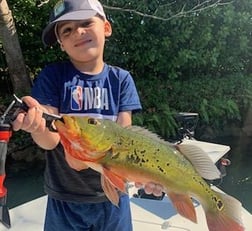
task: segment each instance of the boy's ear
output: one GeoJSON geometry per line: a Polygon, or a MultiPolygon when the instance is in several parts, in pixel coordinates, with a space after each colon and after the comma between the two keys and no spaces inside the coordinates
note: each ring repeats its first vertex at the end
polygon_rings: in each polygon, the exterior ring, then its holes
{"type": "Polygon", "coordinates": [[[60,43],[61,52],[62,50],[64,52],[65,51],[64,47],[62,43],[60,43]]]}
{"type": "Polygon", "coordinates": [[[110,22],[106,20],[104,26],[105,33],[105,37],[110,37],[112,33],[112,28],[110,22]]]}

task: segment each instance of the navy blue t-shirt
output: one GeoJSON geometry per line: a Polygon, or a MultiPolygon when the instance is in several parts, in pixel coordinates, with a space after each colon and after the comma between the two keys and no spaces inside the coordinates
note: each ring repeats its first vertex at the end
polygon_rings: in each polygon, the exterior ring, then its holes
{"type": "MultiPolygon", "coordinates": [[[[119,112],[128,111],[136,111],[141,110],[141,106],[134,82],[129,72],[117,67],[112,66],[105,64],[102,73],[95,75],[91,75],[85,74],[76,69],[70,61],[67,61],[48,65],[44,68],[36,79],[32,91],[32,96],[44,105],[49,105],[58,108],[60,114],[63,115],[65,114],[79,116],[90,116],[100,118],[109,119],[116,121],[119,112]]],[[[48,195],[56,199],[75,202],[99,202],[107,200],[101,187],[100,180],[100,174],[90,169],[77,171],[69,167],[65,160],[63,147],[59,144],[54,150],[47,151],[46,156],[45,185],[45,189],[48,195]]]]}

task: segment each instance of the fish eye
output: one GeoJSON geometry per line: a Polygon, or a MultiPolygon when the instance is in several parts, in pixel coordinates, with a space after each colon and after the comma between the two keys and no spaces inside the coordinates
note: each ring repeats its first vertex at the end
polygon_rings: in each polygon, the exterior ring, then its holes
{"type": "Polygon", "coordinates": [[[97,125],[98,123],[96,119],[94,118],[89,118],[88,120],[88,124],[97,125]]]}

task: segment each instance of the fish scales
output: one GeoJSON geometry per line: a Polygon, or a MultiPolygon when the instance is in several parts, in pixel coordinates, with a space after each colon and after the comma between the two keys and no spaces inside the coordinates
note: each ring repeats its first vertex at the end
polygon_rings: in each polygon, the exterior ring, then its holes
{"type": "MultiPolygon", "coordinates": [[[[114,144],[109,151],[109,155],[107,155],[103,158],[99,160],[99,163],[105,166],[112,171],[117,171],[117,172],[125,170],[124,167],[140,174],[148,176],[148,178],[156,178],[157,183],[161,181],[163,184],[167,184],[169,178],[170,179],[169,183],[173,182],[179,184],[179,187],[181,187],[180,181],[174,181],[174,178],[181,177],[185,178],[188,175],[191,179],[192,174],[196,174],[195,170],[191,166],[188,160],[186,159],[180,154],[172,147],[170,147],[163,143],[156,143],[151,139],[147,139],[141,134],[134,134],[131,136],[129,136],[129,130],[125,129],[115,136],[114,144]],[[173,155],[175,151],[176,155],[173,155]]],[[[187,186],[179,190],[184,190],[188,188],[187,186]]],[[[194,182],[198,185],[198,180],[194,182]]]]}
{"type": "Polygon", "coordinates": [[[205,153],[197,153],[199,150],[191,146],[173,145],[160,139],[156,135],[138,127],[128,128],[123,128],[111,121],[107,120],[103,120],[87,117],[77,117],[63,116],[64,122],[56,121],[55,125],[60,135],[62,144],[66,152],[76,158],[86,163],[86,165],[101,173],[101,181],[105,193],[112,203],[117,204],[118,200],[118,193],[112,188],[117,188],[124,192],[127,181],[132,181],[144,183],[152,182],[163,185],[165,191],[169,196],[178,213],[194,222],[197,221],[194,207],[190,197],[196,198],[202,205],[205,212],[209,231],[244,231],[241,218],[241,203],[232,197],[213,191],[210,187],[199,174],[199,166],[197,166],[197,172],[193,164],[195,158],[189,159],[184,157],[191,157],[195,153],[197,165],[201,165],[205,169],[216,167],[212,162],[208,167],[209,162],[205,162],[205,153]]]}

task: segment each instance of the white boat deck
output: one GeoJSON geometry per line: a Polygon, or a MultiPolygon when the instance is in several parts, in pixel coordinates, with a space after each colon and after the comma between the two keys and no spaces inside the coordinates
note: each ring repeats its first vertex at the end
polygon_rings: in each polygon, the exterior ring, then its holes
{"type": "MultiPolygon", "coordinates": [[[[132,214],[133,226],[133,231],[165,231],[163,230],[174,231],[182,230],[189,231],[208,231],[205,217],[204,212],[200,204],[195,203],[195,206],[197,215],[198,223],[196,224],[182,217],[177,213],[173,207],[169,198],[165,196],[163,200],[153,200],[147,199],[135,198],[131,196],[130,201],[132,214]]],[[[9,230],[14,231],[42,231],[44,221],[45,211],[47,196],[44,196],[10,210],[10,217],[12,226],[9,230]]],[[[252,231],[252,216],[247,210],[243,209],[242,212],[242,218],[244,223],[245,231],[252,231]]],[[[0,231],[4,231],[8,230],[7,228],[0,224],[0,231]]],[[[136,189],[134,187],[130,189],[130,195],[133,195],[136,189]]]]}
{"type": "MultiPolygon", "coordinates": [[[[162,201],[158,201],[146,199],[131,198],[131,206],[134,231],[161,231],[165,230],[172,231],[177,231],[181,230],[188,231],[208,231],[205,215],[204,211],[201,205],[196,202],[194,203],[196,210],[197,217],[198,223],[196,224],[183,217],[177,213],[168,197],[165,196],[162,201]]],[[[252,216],[247,210],[243,208],[242,211],[242,218],[245,229],[245,231],[252,231],[252,216]]],[[[220,190],[214,187],[218,191],[220,190]]]]}

